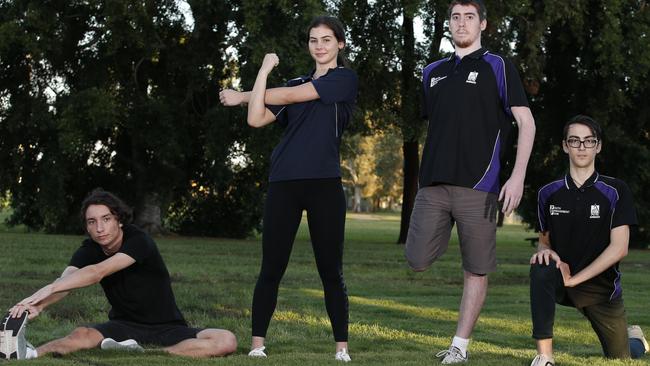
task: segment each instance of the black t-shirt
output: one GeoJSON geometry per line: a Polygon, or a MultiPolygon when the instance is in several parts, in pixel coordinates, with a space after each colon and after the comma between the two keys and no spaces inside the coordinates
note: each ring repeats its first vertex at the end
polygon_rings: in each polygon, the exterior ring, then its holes
{"type": "MultiPolygon", "coordinates": [[[[100,283],[112,308],[107,316],[112,320],[122,320],[146,324],[162,324],[171,323],[187,325],[176,304],[175,299],[171,286],[170,276],[156,245],[152,238],[134,225],[123,225],[123,244],[117,253],[123,253],[134,259],[135,263],[102,279],[100,283]]],[[[84,240],[81,246],[72,256],[69,265],[79,268],[99,263],[109,258],[102,250],[99,244],[89,238],[84,240]]]]}
{"type": "Polygon", "coordinates": [[[429,120],[428,130],[421,163],[419,183],[420,187],[436,184],[451,184],[488,192],[499,193],[499,176],[502,156],[505,149],[503,145],[512,129],[513,116],[511,112],[511,106],[528,106],[527,99],[517,71],[511,62],[482,48],[460,59],[455,54],[426,66],[423,71],[422,117],[429,120]]]}
{"type": "Polygon", "coordinates": [[[272,153],[269,182],[303,179],[335,178],[341,176],[339,150],[342,133],[352,117],[357,95],[358,79],[355,72],[342,66],[328,70],[326,74],[314,80],[311,75],[299,77],[288,81],[286,86],[291,88],[311,81],[320,99],[283,106],[270,105],[266,106],[276,115],[277,122],[286,129],[281,140],[272,153]]]}
{"type": "MultiPolygon", "coordinates": [[[[558,253],[562,261],[568,263],[573,274],[577,273],[593,262],[610,245],[610,233],[613,228],[624,225],[634,226],[638,224],[631,193],[626,184],[618,179],[600,175],[596,171],[579,189],[568,174],[563,179],[552,182],[541,188],[538,195],[538,207],[539,229],[543,232],[549,231],[551,248],[558,253]]],[[[622,295],[621,278],[618,262],[605,271],[573,288],[568,288],[567,293],[576,306],[585,306],[615,299],[622,295]]]]}

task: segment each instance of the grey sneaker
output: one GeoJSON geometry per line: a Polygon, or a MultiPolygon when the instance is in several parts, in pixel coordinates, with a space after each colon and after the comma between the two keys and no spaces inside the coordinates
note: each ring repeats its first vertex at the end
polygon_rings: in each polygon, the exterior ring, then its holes
{"type": "Polygon", "coordinates": [[[532,361],[530,366],[555,366],[554,361],[553,359],[546,356],[547,355],[538,354],[532,361]]]}
{"type": "Polygon", "coordinates": [[[628,336],[628,338],[634,338],[638,339],[643,343],[644,347],[646,353],[650,351],[650,348],[648,343],[644,336],[644,334],[640,326],[636,325],[632,325],[627,328],[628,336]]]}
{"type": "Polygon", "coordinates": [[[128,339],[120,342],[118,342],[111,338],[105,338],[101,343],[100,348],[103,350],[116,350],[138,352],[144,352],[144,350],[136,341],[132,339],[128,339]]]}
{"type": "Polygon", "coordinates": [[[0,329],[0,359],[26,359],[27,349],[27,343],[25,339],[25,330],[28,319],[28,312],[24,312],[19,318],[12,318],[8,312],[2,320],[2,323],[0,329]]]}
{"type": "Polygon", "coordinates": [[[464,363],[468,361],[469,353],[467,352],[463,357],[462,352],[459,348],[452,345],[448,350],[444,350],[437,353],[435,357],[442,358],[441,364],[451,364],[464,363]]]}

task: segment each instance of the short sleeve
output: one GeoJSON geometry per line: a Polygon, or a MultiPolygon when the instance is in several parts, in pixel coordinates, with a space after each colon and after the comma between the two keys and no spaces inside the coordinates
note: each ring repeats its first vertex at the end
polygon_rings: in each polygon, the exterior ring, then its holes
{"type": "Polygon", "coordinates": [[[355,72],[346,68],[340,67],[338,68],[332,69],[325,75],[317,79],[312,81],[312,83],[318,94],[320,99],[323,103],[328,104],[343,102],[352,104],[356,101],[358,86],[358,78],[355,72]]]}
{"type": "Polygon", "coordinates": [[[504,58],[505,62],[506,79],[508,95],[508,106],[519,106],[528,107],[529,103],[518,72],[516,68],[513,63],[509,60],[504,58]]]}
{"type": "Polygon", "coordinates": [[[153,252],[153,247],[154,245],[152,240],[147,234],[139,230],[127,236],[125,232],[125,238],[119,252],[123,253],[129,256],[134,259],[137,263],[141,263],[147,259],[153,252]]]}
{"type": "Polygon", "coordinates": [[[282,105],[266,105],[266,108],[270,110],[275,116],[276,120],[280,125],[285,126],[287,125],[288,121],[286,106],[282,105]]]}
{"type": "Polygon", "coordinates": [[[98,258],[99,251],[93,248],[92,242],[87,238],[82,244],[75,252],[69,261],[69,265],[77,268],[81,268],[98,263],[103,259],[98,258]]]}
{"type": "Polygon", "coordinates": [[[638,221],[635,207],[634,206],[632,195],[628,186],[622,181],[618,181],[618,185],[617,189],[619,196],[612,219],[612,223],[611,227],[613,228],[624,225],[634,226],[638,225],[638,221]]]}

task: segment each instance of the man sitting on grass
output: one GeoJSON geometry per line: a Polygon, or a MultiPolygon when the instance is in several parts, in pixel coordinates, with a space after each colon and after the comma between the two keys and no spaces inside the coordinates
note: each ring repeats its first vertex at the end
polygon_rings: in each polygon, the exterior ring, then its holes
{"type": "Polygon", "coordinates": [[[0,330],[0,358],[28,359],[42,356],[49,353],[64,354],[99,346],[103,349],[143,350],[138,343],[159,346],[171,354],[195,357],[225,356],[236,351],[237,344],[235,335],[227,330],[190,328],[187,324],[176,304],[168,271],[155,243],[149,235],[130,223],[131,211],[119,198],[104,190],[95,190],[82,202],[81,219],[89,236],[73,255],[68,266],[59,278],[13,306],[2,322],[0,330]],[[108,315],[109,321],[89,327],[78,327],[67,336],[34,348],[25,341],[25,326],[27,318],[32,319],[50,305],[62,299],[72,290],[89,286],[100,283],[112,308],[108,315]]]}
{"type": "Polygon", "coordinates": [[[540,189],[538,197],[538,209],[540,232],[538,251],[531,257],[530,288],[533,333],[538,353],[530,366],[553,366],[552,339],[556,303],[577,308],[590,322],[600,341],[605,356],[609,358],[638,358],[648,351],[648,345],[639,326],[628,327],[622,295],[619,261],[627,256],[630,228],[638,223],[630,191],[626,184],[618,179],[600,175],[595,170],[595,159],[602,147],[601,128],[594,119],[586,116],[577,116],[565,123],[563,149],[569,158],[569,171],[562,179],[549,183],[540,189]]]}

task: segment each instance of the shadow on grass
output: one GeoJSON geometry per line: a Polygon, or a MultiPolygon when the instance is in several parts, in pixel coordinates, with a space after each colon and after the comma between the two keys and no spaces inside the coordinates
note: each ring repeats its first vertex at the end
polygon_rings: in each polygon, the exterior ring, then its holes
{"type": "MultiPolygon", "coordinates": [[[[447,347],[454,332],[458,316],[458,311],[437,307],[406,304],[398,301],[356,296],[349,296],[350,304],[360,313],[380,313],[381,323],[366,324],[362,322],[354,322],[350,324],[350,332],[357,338],[363,338],[401,349],[408,348],[420,349],[415,343],[436,349],[443,349],[447,347]],[[410,323],[415,323],[412,329],[399,329],[410,323]],[[360,306],[364,310],[358,310],[360,306]],[[439,329],[443,329],[442,335],[439,329]]],[[[500,357],[510,354],[526,354],[522,361],[531,359],[534,355],[534,344],[530,335],[532,325],[529,319],[524,318],[503,316],[481,316],[477,325],[481,332],[475,332],[475,337],[480,341],[473,341],[474,348],[478,348],[478,352],[500,357]],[[479,339],[491,339],[491,342],[483,342],[479,339]]],[[[590,331],[587,320],[579,319],[585,323],[576,328],[575,319],[580,317],[577,313],[562,325],[555,325],[556,340],[564,347],[570,348],[572,356],[585,357],[597,357],[602,356],[597,338],[590,331]]],[[[319,317],[291,312],[286,312],[276,316],[279,321],[292,321],[311,326],[329,327],[329,318],[319,317]]],[[[323,291],[303,288],[298,290],[302,294],[317,299],[323,299],[323,291]]],[[[576,309],[563,307],[560,312],[565,314],[576,309]]]]}

